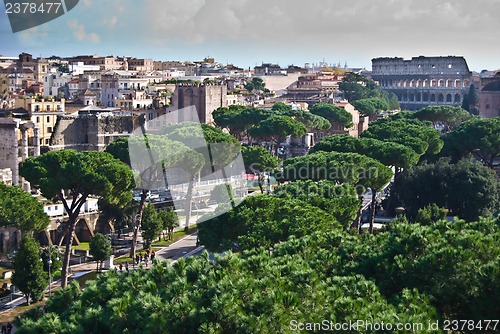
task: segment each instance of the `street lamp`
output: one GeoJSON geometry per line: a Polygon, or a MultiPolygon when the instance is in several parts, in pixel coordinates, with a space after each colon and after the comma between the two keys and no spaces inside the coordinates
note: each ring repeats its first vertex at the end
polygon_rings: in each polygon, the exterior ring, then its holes
{"type": "MultiPolygon", "coordinates": [[[[49,298],[51,295],[51,289],[52,277],[51,272],[52,256],[51,247],[49,244],[47,252],[48,260],[47,258],[48,270],[49,288],[49,298]]],[[[57,255],[55,260],[58,261],[59,259],[59,258],[57,255]]],[[[40,259],[40,261],[43,261],[43,259],[40,259]]]]}

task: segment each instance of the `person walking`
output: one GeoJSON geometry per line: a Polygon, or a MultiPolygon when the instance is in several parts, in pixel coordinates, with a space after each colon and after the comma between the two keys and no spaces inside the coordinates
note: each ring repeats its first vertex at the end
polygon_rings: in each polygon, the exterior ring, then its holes
{"type": "Polygon", "coordinates": [[[128,274],[129,271],[129,264],[127,260],[125,264],[125,268],[128,274]]]}
{"type": "Polygon", "coordinates": [[[121,263],[120,262],[119,267],[120,272],[124,271],[123,270],[123,264],[121,263]]]}

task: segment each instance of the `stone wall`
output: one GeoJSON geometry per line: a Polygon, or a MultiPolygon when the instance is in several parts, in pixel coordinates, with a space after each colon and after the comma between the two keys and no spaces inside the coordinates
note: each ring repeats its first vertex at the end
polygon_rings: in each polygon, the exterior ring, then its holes
{"type": "Polygon", "coordinates": [[[18,129],[18,126],[17,122],[10,118],[0,118],[0,169],[9,169],[11,173],[12,184],[17,185],[19,180],[18,177],[19,152],[18,151],[18,137],[17,133],[18,129]]]}
{"type": "Polygon", "coordinates": [[[101,113],[99,114],[83,114],[76,116],[71,115],[59,117],[52,135],[50,148],[53,150],[68,149],[74,149],[80,151],[89,150],[102,151],[113,141],[120,137],[128,136],[134,131],[134,117],[131,115],[113,115],[109,113],[101,113]]]}

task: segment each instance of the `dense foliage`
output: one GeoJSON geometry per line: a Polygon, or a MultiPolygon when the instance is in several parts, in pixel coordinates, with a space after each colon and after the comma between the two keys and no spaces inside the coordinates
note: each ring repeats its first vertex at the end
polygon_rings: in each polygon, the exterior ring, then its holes
{"type": "Polygon", "coordinates": [[[476,160],[493,169],[495,162],[500,156],[500,117],[491,118],[489,119],[475,117],[463,123],[459,127],[447,134],[444,138],[445,144],[443,152],[456,160],[468,155],[472,155],[476,160]]]}
{"type": "Polygon", "coordinates": [[[102,270],[103,264],[105,260],[108,260],[112,253],[111,242],[106,236],[100,233],[96,233],[92,239],[89,246],[90,248],[90,253],[93,258],[97,263],[97,271],[102,270]]]}
{"type": "MultiPolygon", "coordinates": [[[[500,272],[499,268],[500,248],[500,224],[498,220],[483,220],[473,223],[457,223],[438,222],[428,226],[400,223],[392,225],[389,230],[376,234],[350,235],[337,230],[316,233],[302,238],[292,238],[286,242],[275,245],[272,253],[265,247],[235,255],[230,254],[210,260],[206,253],[203,257],[183,259],[172,266],[166,263],[159,263],[150,270],[138,270],[128,274],[112,271],[99,277],[81,292],[74,284],[55,295],[44,309],[35,309],[18,321],[20,328],[18,333],[203,333],[290,333],[294,320],[301,322],[320,322],[326,319],[336,323],[363,320],[379,323],[422,323],[423,327],[415,332],[440,333],[428,328],[428,322],[447,319],[469,319],[474,320],[495,319],[500,313],[500,272]]],[[[360,327],[350,332],[376,333],[360,327]]]]}
{"type": "Polygon", "coordinates": [[[494,171],[478,163],[467,160],[462,160],[456,164],[450,164],[448,159],[442,159],[433,164],[425,164],[404,172],[400,178],[400,184],[398,188],[399,196],[404,202],[407,214],[411,217],[415,217],[419,209],[433,203],[450,210],[450,214],[472,222],[482,216],[488,216],[499,208],[499,188],[494,171]]]}
{"type": "Polygon", "coordinates": [[[18,187],[8,186],[0,182],[0,226],[15,227],[20,229],[23,233],[30,232],[38,232],[43,230],[49,225],[49,218],[45,213],[43,209],[43,205],[35,198],[31,194],[27,193],[18,187]]]}
{"type": "MultiPolygon", "coordinates": [[[[352,223],[355,217],[359,207],[359,201],[355,188],[347,184],[339,185],[332,181],[324,180],[315,182],[310,180],[290,182],[277,188],[272,195],[280,198],[295,199],[303,201],[312,205],[318,207],[331,214],[344,228],[348,228],[352,223]]],[[[294,215],[295,213],[290,213],[294,215]]]]}
{"type": "Polygon", "coordinates": [[[298,237],[306,235],[316,231],[325,231],[340,227],[335,218],[318,207],[299,200],[259,195],[248,197],[243,203],[230,211],[203,222],[199,224],[199,242],[212,251],[224,251],[230,249],[248,249],[263,246],[272,246],[280,241],[284,241],[293,235],[298,237]]]}
{"type": "Polygon", "coordinates": [[[29,306],[31,300],[38,301],[43,298],[43,292],[47,285],[48,281],[48,277],[44,270],[39,251],[39,245],[36,240],[29,236],[24,236],[21,241],[20,246],[13,263],[14,271],[12,278],[12,282],[24,295],[29,306]]]}

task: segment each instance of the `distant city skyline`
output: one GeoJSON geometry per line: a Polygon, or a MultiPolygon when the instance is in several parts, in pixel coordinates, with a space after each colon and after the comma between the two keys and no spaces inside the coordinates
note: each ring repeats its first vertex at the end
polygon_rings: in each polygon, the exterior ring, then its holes
{"type": "Polygon", "coordinates": [[[112,55],[163,60],[201,60],[206,57],[212,57],[223,64],[230,63],[245,68],[266,63],[277,63],[284,67],[293,64],[299,66],[324,60],[328,63],[371,68],[371,59],[378,57],[402,57],[406,59],[419,56],[464,56],[471,70],[495,70],[500,68],[500,46],[497,35],[500,25],[497,15],[500,11],[500,0],[483,0],[477,3],[463,0],[448,1],[422,0],[359,0],[354,2],[346,0],[312,0],[305,2],[282,0],[267,1],[261,0],[100,0],[82,0],[73,10],[49,23],[13,35],[4,9],[0,10],[0,55],[15,56],[26,51],[36,57],[56,55],[66,57],[84,54],[112,55]]]}

